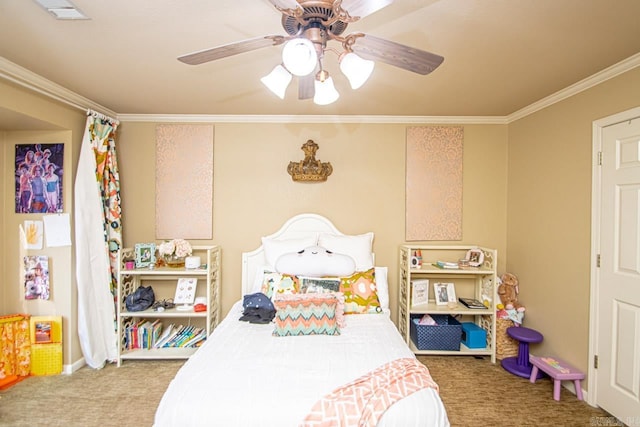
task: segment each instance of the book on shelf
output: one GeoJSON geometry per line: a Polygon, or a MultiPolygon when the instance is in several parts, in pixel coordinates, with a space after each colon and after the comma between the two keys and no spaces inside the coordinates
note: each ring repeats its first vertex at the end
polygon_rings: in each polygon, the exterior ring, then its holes
{"type": "Polygon", "coordinates": [[[191,338],[194,333],[196,329],[194,326],[189,326],[183,332],[174,343],[173,347],[183,347],[185,342],[186,342],[191,338]]]}
{"type": "Polygon", "coordinates": [[[148,349],[153,348],[159,337],[162,331],[162,322],[158,319],[152,322],[147,320],[143,320],[132,324],[125,328],[125,347],[127,350],[142,349],[148,349]]]}
{"type": "Polygon", "coordinates": [[[199,328],[191,325],[189,326],[178,326],[173,328],[173,332],[169,334],[166,338],[159,343],[158,348],[174,348],[197,347],[202,341],[206,339],[206,328],[199,328]]]}
{"type": "Polygon", "coordinates": [[[173,334],[175,326],[174,324],[170,324],[164,331],[154,345],[154,348],[161,348],[167,340],[168,341],[173,335],[173,334]]]}
{"type": "Polygon", "coordinates": [[[174,347],[176,342],[182,337],[188,327],[189,326],[186,326],[180,325],[162,346],[163,348],[170,347],[174,347]]]}
{"type": "Polygon", "coordinates": [[[436,261],[433,265],[439,268],[444,269],[458,269],[459,267],[458,263],[456,262],[436,261]]]}
{"type": "Polygon", "coordinates": [[[486,309],[487,307],[480,301],[476,299],[470,298],[465,298],[461,297],[460,296],[459,301],[468,308],[475,309],[486,309]]]}
{"type": "Polygon", "coordinates": [[[198,347],[207,337],[206,328],[201,328],[191,325],[187,326],[171,324],[163,328],[162,322],[158,319],[154,321],[145,320],[132,324],[125,329],[125,348],[128,350],[161,348],[198,347]]]}
{"type": "Polygon", "coordinates": [[[192,334],[179,346],[183,347],[195,347],[197,343],[206,339],[206,330],[202,329],[198,329],[192,334]]]}

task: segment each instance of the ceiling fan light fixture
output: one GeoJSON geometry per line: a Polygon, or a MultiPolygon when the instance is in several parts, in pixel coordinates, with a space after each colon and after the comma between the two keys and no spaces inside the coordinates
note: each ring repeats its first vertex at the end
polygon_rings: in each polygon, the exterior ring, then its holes
{"type": "Polygon", "coordinates": [[[353,90],[354,89],[358,89],[366,82],[372,73],[375,65],[374,61],[364,59],[352,52],[348,52],[340,56],[340,68],[342,72],[348,79],[353,90]]]}
{"type": "Polygon", "coordinates": [[[280,98],[284,99],[286,90],[292,79],[292,75],[281,65],[279,64],[267,75],[261,78],[261,82],[272,92],[280,98]]]}
{"type": "Polygon", "coordinates": [[[339,94],[335,88],[333,81],[326,71],[322,70],[318,74],[314,83],[315,88],[314,103],[318,105],[326,105],[330,104],[334,102],[339,98],[339,94]]]}
{"type": "Polygon", "coordinates": [[[283,64],[290,73],[299,76],[306,76],[315,70],[318,59],[316,51],[312,42],[305,38],[296,38],[287,42],[284,47],[282,54],[283,64]]]}

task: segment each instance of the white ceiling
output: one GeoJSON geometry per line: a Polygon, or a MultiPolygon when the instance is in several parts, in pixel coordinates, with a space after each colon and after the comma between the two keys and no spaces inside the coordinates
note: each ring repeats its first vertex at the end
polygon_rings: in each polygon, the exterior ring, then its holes
{"type": "Polygon", "coordinates": [[[281,46],[269,47],[197,66],[184,65],[175,58],[195,51],[263,35],[285,34],[280,24],[281,14],[266,0],[74,0],[77,7],[92,19],[84,21],[63,21],[55,19],[30,0],[0,0],[0,56],[119,114],[300,115],[470,116],[506,116],[640,52],[640,0],[400,0],[350,26],[345,33],[359,31],[445,56],[445,62],[430,75],[422,76],[379,62],[369,82],[354,92],[338,69],[335,56],[328,53],[325,68],[332,74],[341,97],[334,105],[317,106],[310,100],[297,100],[297,85],[291,84],[283,101],[263,87],[259,79],[280,62],[281,46]]]}

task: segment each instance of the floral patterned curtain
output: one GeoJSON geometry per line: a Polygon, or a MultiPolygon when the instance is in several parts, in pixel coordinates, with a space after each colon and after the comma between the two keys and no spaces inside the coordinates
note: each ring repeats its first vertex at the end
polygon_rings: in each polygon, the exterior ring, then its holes
{"type": "Polygon", "coordinates": [[[86,362],[92,368],[102,368],[106,361],[114,361],[117,357],[117,340],[115,318],[117,255],[122,240],[120,190],[115,141],[115,133],[119,122],[89,110],[83,139],[75,184],[76,272],[78,287],[78,329],[81,345],[86,362]]]}

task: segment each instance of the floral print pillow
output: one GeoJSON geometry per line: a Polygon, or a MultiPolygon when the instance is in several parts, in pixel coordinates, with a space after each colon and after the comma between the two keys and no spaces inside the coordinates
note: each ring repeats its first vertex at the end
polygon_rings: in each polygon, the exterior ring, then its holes
{"type": "Polygon", "coordinates": [[[357,272],[350,276],[341,278],[340,290],[344,295],[345,301],[344,314],[369,314],[382,313],[382,309],[380,303],[377,293],[377,288],[375,278],[375,268],[370,268],[369,270],[357,272]]]}

